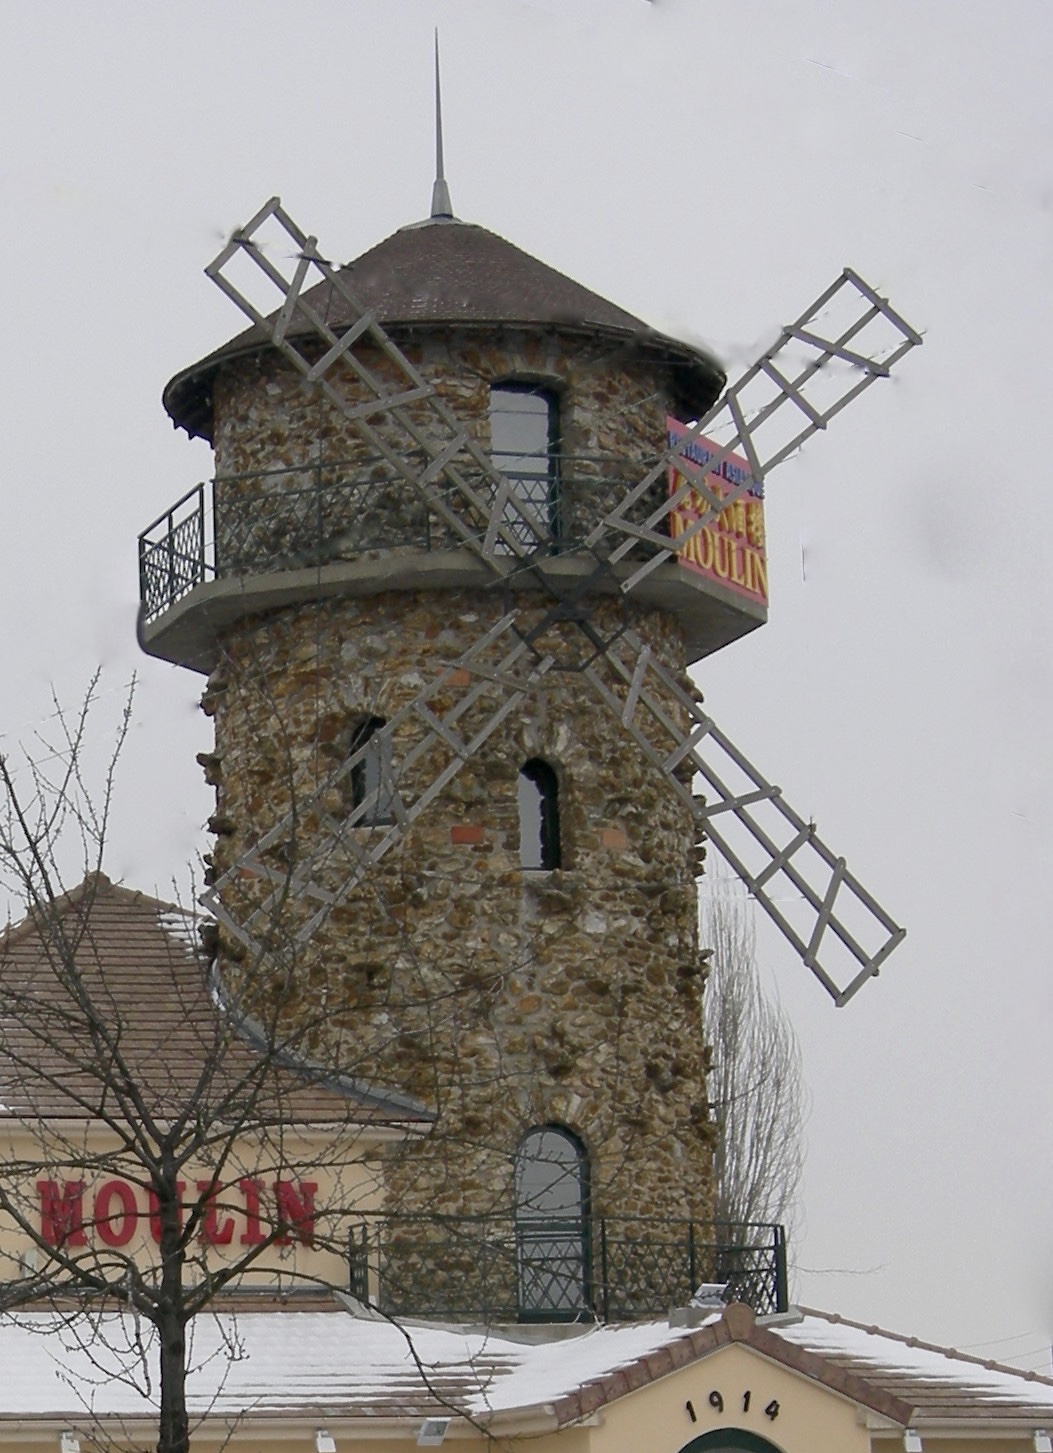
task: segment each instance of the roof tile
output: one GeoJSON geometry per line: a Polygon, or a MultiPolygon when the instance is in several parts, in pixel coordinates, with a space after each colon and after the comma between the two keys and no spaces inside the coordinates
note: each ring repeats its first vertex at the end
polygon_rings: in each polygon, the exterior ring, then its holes
{"type": "MultiPolygon", "coordinates": [[[[637,317],[483,227],[458,221],[439,220],[404,227],[338,271],[339,281],[363,311],[369,311],[387,331],[445,326],[553,329],[609,337],[630,347],[684,366],[685,388],[699,412],[715,398],[724,380],[720,365],[702,350],[659,333],[637,317]]],[[[256,323],[202,359],[177,374],[164,389],[164,405],[174,422],[191,433],[211,438],[213,381],[221,364],[271,346],[265,329],[256,323]]],[[[337,333],[359,317],[350,311],[344,297],[323,281],[306,292],[305,299],[337,333]]],[[[314,329],[296,312],[286,334],[291,339],[310,335],[314,329]]]]}
{"type": "Polygon", "coordinates": [[[231,1014],[221,1011],[209,981],[209,963],[198,943],[196,913],[111,883],[103,874],[92,874],[76,889],[0,934],[0,1114],[89,1119],[114,1100],[116,1055],[127,1069],[150,1110],[161,1116],[196,1099],[234,1114],[246,1096],[252,1096],[255,1120],[320,1121],[346,1120],[352,1106],[357,1120],[417,1118],[404,1100],[384,1106],[383,1097],[334,1076],[332,1069],[284,1062],[279,1053],[265,1072],[266,1094],[256,1091],[265,1046],[256,1045],[231,1014]],[[216,1067],[202,1087],[202,1065],[216,1067]]]}

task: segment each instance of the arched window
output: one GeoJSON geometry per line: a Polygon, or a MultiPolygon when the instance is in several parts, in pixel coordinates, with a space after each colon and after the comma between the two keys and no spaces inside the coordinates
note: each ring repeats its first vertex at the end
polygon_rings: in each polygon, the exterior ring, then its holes
{"type": "Polygon", "coordinates": [[[545,761],[535,758],[526,762],[520,770],[518,784],[518,798],[520,841],[520,862],[522,869],[549,870],[559,868],[562,862],[560,834],[558,780],[554,771],[545,761]]]}
{"type": "MultiPolygon", "coordinates": [[[[778,1446],[767,1439],[749,1430],[733,1426],[713,1430],[692,1440],[681,1448],[680,1453],[782,1453],[778,1446]]],[[[777,1415],[778,1403],[773,1401],[768,1407],[774,1406],[777,1415]]]]}
{"type": "Polygon", "coordinates": [[[525,1320],[573,1320],[589,1314],[588,1157],[583,1143],[569,1131],[555,1124],[532,1128],[522,1139],[515,1156],[515,1214],[519,1316],[525,1320]]]}
{"type": "MultiPolygon", "coordinates": [[[[554,543],[559,537],[559,463],[560,429],[559,398],[553,391],[532,383],[511,381],[493,385],[490,391],[491,456],[495,465],[507,479],[515,496],[522,501],[539,527],[554,543]]],[[[506,506],[505,522],[514,537],[527,548],[534,548],[538,543],[536,536],[514,506],[506,506]]]]}
{"type": "Polygon", "coordinates": [[[389,735],[377,735],[386,724],[385,719],[378,717],[369,717],[358,724],[351,738],[351,755],[365,747],[364,753],[350,770],[351,807],[355,814],[355,825],[364,826],[391,824],[394,820],[391,740],[389,735]]]}

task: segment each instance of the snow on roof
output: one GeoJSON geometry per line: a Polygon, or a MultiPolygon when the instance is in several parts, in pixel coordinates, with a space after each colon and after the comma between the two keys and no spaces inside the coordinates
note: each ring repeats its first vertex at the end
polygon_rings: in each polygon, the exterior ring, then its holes
{"type": "Polygon", "coordinates": [[[666,1322],[618,1326],[598,1325],[569,1338],[528,1347],[518,1347],[519,1359],[488,1391],[477,1411],[502,1411],[549,1403],[576,1391],[588,1382],[629,1366],[669,1345],[671,1341],[683,1337],[683,1330],[671,1330],[666,1322]]]}
{"type": "MultiPolygon", "coordinates": [[[[536,1346],[494,1334],[437,1327],[402,1329],[381,1321],[361,1320],[335,1312],[265,1311],[199,1317],[193,1327],[188,1397],[194,1415],[272,1414],[305,1411],[332,1416],[420,1416],[452,1405],[472,1416],[547,1404],[644,1357],[683,1335],[662,1323],[593,1328],[536,1346]]],[[[5,1369],[0,1418],[92,1415],[148,1418],[156,1413],[155,1339],[150,1328],[125,1315],[62,1317],[48,1312],[7,1315],[0,1323],[0,1363],[5,1369]]]]}
{"type": "MultiPolygon", "coordinates": [[[[734,1341],[741,1341],[834,1389],[880,1410],[884,1398],[895,1420],[1017,1419],[1024,1427],[1047,1423],[1053,1406],[1053,1382],[810,1311],[799,1321],[756,1326],[746,1308],[732,1308],[726,1317],[689,1330],[659,1322],[583,1329],[549,1341],[525,1342],[508,1333],[434,1326],[406,1328],[332,1311],[231,1311],[198,1317],[192,1328],[188,1393],[192,1416],[308,1416],[312,1418],[418,1418],[458,1410],[473,1418],[546,1408],[563,1424],[734,1341]]],[[[0,1318],[0,1364],[6,1372],[0,1398],[0,1418],[60,1418],[74,1424],[82,1417],[153,1418],[157,1410],[156,1349],[152,1330],[126,1314],[72,1315],[38,1312],[0,1318]]]]}
{"type": "Polygon", "coordinates": [[[194,954],[199,954],[202,949],[199,927],[208,920],[191,910],[174,907],[162,907],[158,912],[158,921],[163,931],[176,939],[194,954]]]}
{"type": "Polygon", "coordinates": [[[827,1358],[862,1377],[872,1379],[934,1415],[939,1410],[949,1413],[953,1400],[985,1405],[1002,1404],[1031,1408],[1053,1408],[1053,1380],[977,1358],[875,1327],[869,1327],[829,1314],[804,1309],[802,1320],[773,1328],[782,1339],[827,1358]]]}

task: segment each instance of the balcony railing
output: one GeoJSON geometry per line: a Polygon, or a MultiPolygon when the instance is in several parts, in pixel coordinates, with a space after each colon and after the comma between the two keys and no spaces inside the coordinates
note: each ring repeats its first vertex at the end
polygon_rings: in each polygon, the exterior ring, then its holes
{"type": "Polygon", "coordinates": [[[139,537],[139,569],[141,610],[146,621],[151,621],[175,604],[192,589],[215,574],[215,555],[211,529],[214,511],[211,507],[211,486],[201,483],[189,491],[146,529],[139,537]]]}
{"type": "MultiPolygon", "coordinates": [[[[140,596],[146,623],[153,621],[200,584],[213,578],[320,566],[357,557],[368,551],[396,549],[425,552],[458,548],[463,543],[457,531],[389,463],[379,457],[223,476],[195,486],[139,536],[140,596]]],[[[539,527],[537,534],[510,506],[505,524],[523,546],[546,553],[573,553],[598,520],[620,503],[654,460],[562,455],[544,460],[495,458],[516,498],[525,501],[539,527]]],[[[474,517],[464,497],[451,490],[448,505],[481,541],[488,521],[474,517]]],[[[466,467],[459,472],[484,500],[492,497],[492,481],[466,467]]],[[[664,480],[637,507],[642,521],[664,491],[664,480]]]]}
{"type": "Polygon", "coordinates": [[[737,1225],[616,1216],[561,1220],[503,1217],[381,1216],[371,1217],[351,1234],[350,1287],[352,1294],[389,1316],[460,1321],[630,1321],[665,1315],[674,1307],[686,1306],[703,1282],[727,1284],[726,1299],[747,1302],[759,1315],[785,1311],[788,1305],[785,1230],[779,1225],[758,1223],[737,1225]]]}

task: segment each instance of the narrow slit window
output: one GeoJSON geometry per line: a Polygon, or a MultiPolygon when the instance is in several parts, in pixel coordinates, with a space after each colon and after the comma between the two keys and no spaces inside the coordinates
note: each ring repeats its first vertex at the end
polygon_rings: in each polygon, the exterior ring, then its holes
{"type": "Polygon", "coordinates": [[[527,870],[553,870],[562,866],[558,779],[552,767],[541,759],[531,759],[519,770],[518,797],[520,840],[520,866],[527,870]]]}
{"type": "Polygon", "coordinates": [[[352,755],[366,748],[351,770],[351,804],[357,826],[387,825],[394,821],[393,802],[394,797],[392,750],[391,737],[380,730],[387,724],[384,718],[370,717],[361,723],[354,732],[351,743],[352,755]]]}
{"type": "MultiPolygon", "coordinates": [[[[539,530],[553,542],[559,539],[559,399],[552,391],[532,384],[510,382],[492,386],[490,394],[491,457],[496,467],[505,477],[516,500],[520,501],[539,530]]],[[[504,522],[517,541],[526,549],[537,548],[540,543],[535,532],[513,503],[505,507],[504,522]]]]}

